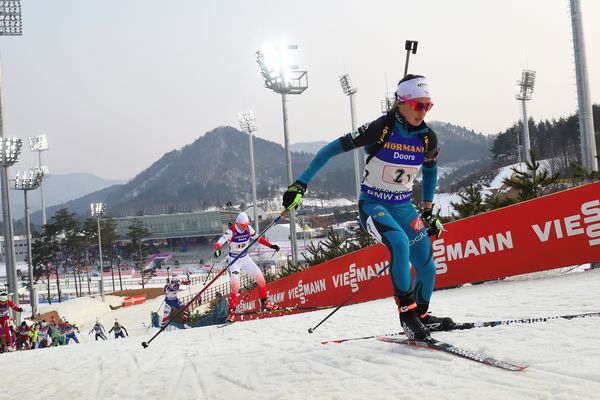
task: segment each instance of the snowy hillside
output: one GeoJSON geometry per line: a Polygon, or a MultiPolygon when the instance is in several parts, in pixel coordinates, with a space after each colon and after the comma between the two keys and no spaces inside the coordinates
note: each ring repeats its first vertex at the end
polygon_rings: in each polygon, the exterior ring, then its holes
{"type": "MultiPolygon", "coordinates": [[[[509,189],[503,182],[504,179],[510,179],[514,172],[513,168],[523,171],[527,171],[527,167],[525,163],[516,163],[511,165],[505,166],[498,169],[487,175],[475,183],[480,185],[482,189],[481,191],[484,199],[493,194],[501,194],[506,193],[509,189]]],[[[436,210],[439,210],[439,215],[443,217],[451,216],[455,209],[451,205],[452,202],[457,203],[461,202],[460,196],[455,193],[437,193],[434,199],[436,210]]],[[[552,172],[552,168],[550,160],[540,160],[540,171],[547,170],[552,172]]]]}
{"type": "MultiPolygon", "coordinates": [[[[117,399],[385,399],[597,399],[600,392],[600,318],[576,319],[438,333],[435,337],[462,347],[512,362],[528,364],[529,368],[521,372],[508,372],[441,353],[370,340],[322,345],[321,340],[396,332],[400,330],[394,301],[390,298],[342,308],[311,335],[306,330],[316,325],[330,310],[233,324],[225,328],[205,327],[161,334],[144,350],[141,345],[156,329],[143,336],[142,321],[147,321],[149,311],[158,307],[161,299],[102,315],[106,325],[116,314],[132,335],[127,339],[93,343],[84,329],[81,334],[89,343],[0,355],[2,370],[1,385],[6,398],[117,399]]],[[[600,270],[567,274],[547,273],[473,286],[434,292],[432,308],[436,314],[453,316],[458,321],[467,321],[556,315],[600,311],[600,270]]],[[[76,317],[92,321],[100,310],[90,304],[76,317]]]]}

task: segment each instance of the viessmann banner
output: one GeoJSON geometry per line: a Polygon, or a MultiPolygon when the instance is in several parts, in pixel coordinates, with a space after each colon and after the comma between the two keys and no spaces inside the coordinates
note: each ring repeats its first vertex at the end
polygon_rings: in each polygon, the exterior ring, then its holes
{"type": "MultiPolygon", "coordinates": [[[[444,225],[447,230],[439,239],[432,241],[433,256],[437,267],[436,288],[441,288],[591,262],[600,260],[600,183],[593,183],[444,225]]],[[[316,266],[268,285],[268,294],[272,302],[285,306],[310,306],[337,305],[367,284],[348,304],[392,296],[392,288],[388,269],[383,269],[388,265],[389,255],[384,245],[375,245],[316,266]]],[[[255,289],[242,298],[238,311],[251,310],[257,308],[257,293],[255,289]]]]}

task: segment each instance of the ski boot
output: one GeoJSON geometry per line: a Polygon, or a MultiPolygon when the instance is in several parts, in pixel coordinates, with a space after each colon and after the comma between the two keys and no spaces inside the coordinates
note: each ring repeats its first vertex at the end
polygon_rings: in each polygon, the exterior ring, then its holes
{"type": "Polygon", "coordinates": [[[235,308],[231,308],[230,307],[228,316],[226,320],[226,323],[231,323],[235,322],[235,308]]]}
{"type": "Polygon", "coordinates": [[[260,299],[261,308],[261,312],[268,312],[273,311],[277,309],[277,306],[273,304],[270,303],[267,299],[268,298],[264,298],[260,299]]]}
{"type": "Polygon", "coordinates": [[[430,331],[446,331],[454,329],[456,327],[456,323],[449,317],[436,317],[427,312],[429,304],[425,303],[426,304],[419,304],[416,310],[423,325],[430,331]]]}
{"type": "Polygon", "coordinates": [[[417,313],[417,307],[412,291],[399,296],[394,296],[398,306],[400,322],[406,336],[410,341],[419,342],[426,342],[432,340],[429,331],[426,326],[423,325],[417,313]]]}

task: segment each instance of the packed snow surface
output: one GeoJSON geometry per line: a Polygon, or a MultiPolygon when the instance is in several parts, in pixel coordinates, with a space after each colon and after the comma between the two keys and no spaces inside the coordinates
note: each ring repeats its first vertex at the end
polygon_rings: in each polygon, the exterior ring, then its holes
{"type": "MultiPolygon", "coordinates": [[[[162,299],[157,298],[142,305],[115,310],[90,304],[73,310],[77,300],[66,302],[60,314],[81,325],[83,344],[0,355],[1,374],[0,383],[5,398],[120,399],[480,399],[590,399],[600,397],[600,318],[594,317],[438,333],[434,337],[468,349],[529,367],[521,372],[509,372],[439,352],[368,340],[322,345],[322,340],[399,332],[397,310],[391,298],[344,307],[311,334],[306,333],[332,310],[237,323],[220,329],[215,326],[162,333],[145,349],[140,345],[158,331],[154,327],[146,334],[142,322],[148,322],[149,311],[159,307],[162,299]],[[86,334],[97,316],[108,328],[116,317],[132,335],[125,339],[95,342],[86,334]]],[[[434,314],[451,316],[457,321],[478,321],[559,315],[600,311],[600,269],[585,272],[562,274],[543,274],[434,292],[431,308],[434,314]]]]}

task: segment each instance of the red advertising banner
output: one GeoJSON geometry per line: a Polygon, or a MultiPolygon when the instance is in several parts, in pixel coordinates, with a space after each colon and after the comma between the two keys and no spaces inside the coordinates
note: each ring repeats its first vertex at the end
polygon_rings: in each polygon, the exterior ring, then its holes
{"type": "MultiPolygon", "coordinates": [[[[600,261],[600,183],[593,183],[453,222],[445,225],[446,231],[441,238],[432,241],[433,254],[437,269],[435,288],[442,288],[585,263],[600,261]]],[[[348,304],[392,296],[392,288],[388,269],[381,271],[388,265],[389,254],[384,245],[375,245],[329,261],[269,284],[267,288],[270,301],[281,306],[313,306],[338,305],[354,293],[358,293],[348,304]]],[[[242,312],[258,308],[257,290],[244,294],[237,311],[242,312]]]]}
{"type": "Polygon", "coordinates": [[[133,296],[129,297],[126,297],[123,303],[123,306],[130,306],[144,303],[146,301],[146,297],[145,293],[140,295],[133,296]]]}

